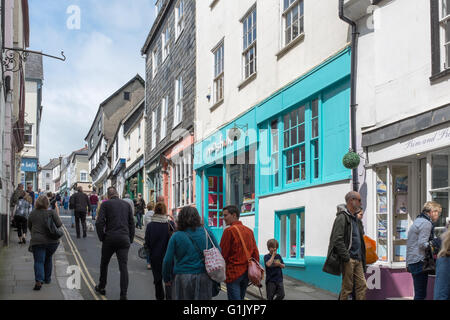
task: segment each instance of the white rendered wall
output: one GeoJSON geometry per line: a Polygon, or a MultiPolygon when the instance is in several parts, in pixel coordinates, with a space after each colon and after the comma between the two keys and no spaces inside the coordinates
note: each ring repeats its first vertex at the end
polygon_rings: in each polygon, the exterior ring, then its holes
{"type": "Polygon", "coordinates": [[[275,212],[304,207],[305,209],[305,256],[317,256],[326,257],[330,235],[337,211],[337,205],[346,203],[344,199],[347,192],[351,191],[351,187],[348,181],[325,185],[263,198],[259,200],[259,231],[258,248],[261,254],[267,251],[267,241],[275,237],[275,212]]]}
{"type": "Polygon", "coordinates": [[[305,38],[278,60],[276,55],[282,50],[281,41],[282,24],[280,9],[281,1],[258,1],[250,0],[230,1],[220,0],[211,10],[210,5],[211,1],[197,1],[196,16],[197,26],[196,30],[197,52],[197,78],[196,141],[200,141],[247,110],[310,70],[345,47],[348,40],[348,25],[339,19],[338,10],[338,4],[337,0],[304,1],[305,13],[305,38]],[[257,78],[239,91],[238,87],[242,80],[242,66],[243,27],[240,21],[256,1],[257,5],[257,78]],[[209,111],[213,104],[213,98],[208,102],[206,96],[213,93],[213,83],[214,57],[211,51],[219,42],[224,38],[224,102],[213,111],[209,111]]]}
{"type": "MultiPolygon", "coordinates": [[[[357,89],[358,117],[361,127],[376,126],[368,129],[379,127],[440,107],[450,102],[450,82],[448,78],[431,86],[429,79],[431,75],[431,38],[430,1],[395,0],[375,11],[374,28],[375,32],[366,34],[362,33],[359,40],[358,61],[358,85],[357,89]],[[372,73],[373,77],[367,75],[372,73]]],[[[441,45],[441,56],[445,47],[441,45]]],[[[360,25],[366,22],[360,21],[360,25]]]]}

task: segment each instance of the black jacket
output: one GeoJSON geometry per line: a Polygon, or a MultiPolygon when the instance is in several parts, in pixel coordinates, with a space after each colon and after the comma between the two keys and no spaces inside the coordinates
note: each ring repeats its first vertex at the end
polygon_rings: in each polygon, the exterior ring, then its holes
{"type": "MultiPolygon", "coordinates": [[[[342,272],[344,264],[350,260],[350,255],[349,251],[351,246],[352,232],[352,218],[344,205],[339,205],[330,238],[327,256],[323,269],[324,272],[330,273],[336,275],[340,275],[342,272]]],[[[361,221],[357,218],[357,223],[359,230],[361,246],[361,255],[364,271],[366,271],[366,250],[364,240],[364,228],[361,221]]]]}
{"type": "Polygon", "coordinates": [[[82,212],[86,213],[87,211],[91,212],[91,207],[90,202],[88,197],[85,193],[81,192],[78,192],[71,196],[71,197],[69,201],[70,203],[70,207],[74,209],[75,212],[82,212]]]}
{"type": "Polygon", "coordinates": [[[135,227],[133,214],[130,205],[126,202],[116,197],[102,203],[100,209],[96,222],[96,228],[99,240],[102,241],[116,237],[128,237],[131,243],[133,242],[135,233],[135,227]]]}

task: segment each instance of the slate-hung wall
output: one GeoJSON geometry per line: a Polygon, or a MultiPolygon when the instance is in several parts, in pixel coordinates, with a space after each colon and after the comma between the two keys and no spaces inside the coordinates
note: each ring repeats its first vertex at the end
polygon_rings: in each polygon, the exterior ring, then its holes
{"type": "Polygon", "coordinates": [[[157,18],[150,34],[151,40],[144,53],[147,55],[146,72],[147,90],[146,94],[147,102],[146,141],[146,158],[148,162],[153,160],[172,143],[172,131],[181,128],[189,131],[193,130],[195,113],[196,72],[195,57],[196,48],[195,31],[195,0],[184,0],[184,28],[179,37],[175,40],[175,8],[179,1],[167,0],[157,18]],[[175,82],[181,75],[183,80],[183,104],[182,121],[177,127],[173,129],[175,104],[175,82]],[[167,96],[169,100],[166,137],[160,142],[161,126],[161,117],[162,99],[167,96]],[[170,52],[166,59],[162,61],[162,36],[168,25],[170,29],[170,52]],[[156,146],[152,151],[152,114],[156,110],[156,146]],[[157,47],[159,64],[157,73],[153,78],[153,59],[152,54],[157,47]]]}

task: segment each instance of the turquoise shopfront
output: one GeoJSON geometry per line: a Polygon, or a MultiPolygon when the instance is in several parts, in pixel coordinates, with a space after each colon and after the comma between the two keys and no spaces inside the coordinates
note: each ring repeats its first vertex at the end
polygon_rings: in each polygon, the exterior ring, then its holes
{"type": "MultiPolygon", "coordinates": [[[[196,191],[197,207],[201,213],[206,225],[210,226],[220,241],[223,230],[222,210],[224,206],[232,204],[240,207],[243,223],[253,228],[261,256],[266,252],[265,242],[267,237],[275,237],[280,243],[280,247],[284,248],[284,257],[291,265],[286,272],[294,276],[298,274],[307,282],[308,272],[315,278],[322,276],[319,268],[324,256],[308,256],[309,247],[305,247],[305,242],[317,227],[312,225],[303,225],[305,208],[303,199],[296,199],[290,204],[289,210],[280,209],[267,213],[265,208],[259,208],[263,200],[300,190],[309,190],[315,192],[325,185],[348,180],[352,173],[342,165],[342,157],[348,152],[350,144],[350,47],[345,49],[304,75],[278,91],[231,122],[221,128],[217,132],[195,145],[194,168],[196,172],[196,191]],[[307,267],[308,261],[320,261],[313,267],[307,267]],[[292,220],[292,226],[282,226],[292,220]],[[282,217],[289,213],[288,219],[282,217]]],[[[340,280],[335,277],[327,280],[330,284],[328,289],[335,291],[340,280]]],[[[326,247],[329,235],[327,235],[322,247],[326,247]]],[[[326,248],[321,250],[326,256],[326,248]]]]}

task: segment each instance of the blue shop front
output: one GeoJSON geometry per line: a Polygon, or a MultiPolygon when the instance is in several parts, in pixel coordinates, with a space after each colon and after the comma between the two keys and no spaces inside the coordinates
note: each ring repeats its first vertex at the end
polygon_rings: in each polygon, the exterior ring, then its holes
{"type": "Polygon", "coordinates": [[[342,158],[349,151],[350,139],[350,48],[347,47],[309,72],[303,75],[226,125],[207,138],[195,145],[194,168],[196,172],[196,205],[206,224],[211,228],[220,242],[224,227],[222,208],[227,205],[236,205],[241,211],[241,222],[253,230],[261,257],[267,252],[266,244],[269,239],[276,238],[280,245],[279,252],[287,263],[286,273],[303,281],[334,292],[338,291],[340,279],[322,272],[322,266],[326,255],[331,228],[336,214],[336,205],[342,203],[345,193],[351,190],[351,171],[342,166],[342,158]]]}

